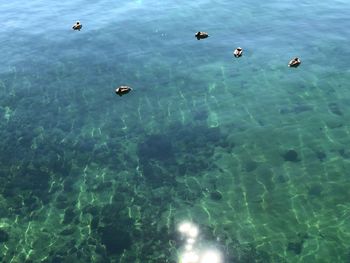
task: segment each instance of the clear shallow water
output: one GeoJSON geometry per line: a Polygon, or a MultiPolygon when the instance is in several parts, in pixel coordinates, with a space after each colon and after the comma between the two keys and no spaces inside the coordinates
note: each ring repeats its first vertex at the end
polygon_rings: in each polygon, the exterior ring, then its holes
{"type": "Polygon", "coordinates": [[[60,3],[33,1],[27,4],[17,1],[1,5],[0,52],[2,59],[0,66],[1,161],[0,178],[0,255],[3,262],[178,262],[185,245],[176,228],[183,220],[194,221],[201,229],[195,246],[215,248],[221,251],[225,262],[349,262],[349,228],[349,127],[350,95],[348,90],[350,53],[348,48],[349,4],[345,1],[330,2],[304,1],[236,2],[224,1],[170,2],[137,1],[129,3],[114,3],[106,0],[91,5],[81,1],[60,3]],[[114,87],[124,84],[132,86],[135,91],[121,98],[114,95],[114,87]],[[294,56],[301,57],[302,65],[296,69],[287,68],[287,63],[294,56]],[[209,39],[197,41],[193,34],[199,30],[210,32],[209,39]],[[243,58],[234,59],[231,51],[241,45],[245,51],[243,58]],[[81,32],[74,32],[69,28],[78,18],[84,26],[81,32]]]}

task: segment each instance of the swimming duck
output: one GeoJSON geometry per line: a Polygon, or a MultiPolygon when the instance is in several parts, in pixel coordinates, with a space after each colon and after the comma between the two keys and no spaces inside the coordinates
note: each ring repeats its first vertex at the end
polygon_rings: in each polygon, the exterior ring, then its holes
{"type": "Polygon", "coordinates": [[[120,87],[116,88],[115,93],[119,95],[120,96],[122,96],[128,93],[132,90],[132,88],[128,86],[118,86],[120,87]]]}
{"type": "Polygon", "coordinates": [[[196,33],[195,36],[197,39],[197,40],[204,39],[208,37],[209,37],[208,33],[204,32],[200,32],[200,31],[196,33]]]}
{"type": "Polygon", "coordinates": [[[82,27],[82,24],[78,21],[73,25],[72,29],[75,30],[76,30],[80,31],[82,27]]]}
{"type": "Polygon", "coordinates": [[[235,49],[233,53],[236,58],[237,56],[237,58],[242,56],[243,50],[241,47],[239,47],[235,49]]]}
{"type": "Polygon", "coordinates": [[[288,67],[298,67],[301,63],[300,59],[297,57],[296,57],[290,61],[288,65],[288,67]]]}

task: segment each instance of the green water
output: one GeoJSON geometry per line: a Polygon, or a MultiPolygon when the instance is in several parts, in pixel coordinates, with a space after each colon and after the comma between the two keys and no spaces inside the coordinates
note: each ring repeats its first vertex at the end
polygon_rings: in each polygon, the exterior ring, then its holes
{"type": "Polygon", "coordinates": [[[220,251],[223,263],[250,262],[350,262],[350,152],[349,148],[350,92],[349,48],[350,4],[346,1],[262,1],[251,0],[243,2],[221,1],[173,2],[139,1],[125,2],[101,1],[94,3],[79,1],[65,3],[35,0],[27,3],[16,1],[0,4],[1,23],[0,34],[0,137],[0,262],[133,262],[180,263],[186,240],[181,238],[178,228],[182,221],[191,221],[199,227],[199,235],[195,244],[200,249],[210,248],[220,251]],[[119,85],[130,85],[134,90],[121,98],[113,92],[119,85]],[[297,68],[288,68],[287,63],[297,55],[303,63],[297,68]],[[193,35],[198,31],[207,31],[211,37],[198,41],[193,35]],[[231,54],[238,45],[244,49],[243,57],[237,59],[231,54]],[[70,29],[77,19],[84,25],[80,33],[70,29]]]}

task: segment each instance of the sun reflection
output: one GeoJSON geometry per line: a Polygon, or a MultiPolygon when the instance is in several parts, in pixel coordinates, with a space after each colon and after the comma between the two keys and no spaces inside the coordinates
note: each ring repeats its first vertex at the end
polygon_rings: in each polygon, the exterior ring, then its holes
{"type": "Polygon", "coordinates": [[[190,244],[194,244],[196,240],[192,238],[188,238],[190,239],[187,239],[187,243],[190,244]]]}
{"type": "Polygon", "coordinates": [[[191,223],[187,222],[184,222],[180,224],[178,229],[180,233],[184,233],[183,234],[187,232],[190,228],[191,227],[191,223]]]}
{"type": "Polygon", "coordinates": [[[190,251],[193,249],[193,245],[191,244],[186,244],[185,249],[185,250],[190,251]]]}
{"type": "Polygon", "coordinates": [[[195,238],[196,238],[199,232],[198,227],[193,224],[189,222],[184,222],[180,224],[179,228],[179,232],[183,234],[188,237],[195,238]]]}
{"type": "Polygon", "coordinates": [[[189,229],[188,234],[189,236],[193,238],[196,238],[198,236],[198,232],[199,232],[197,227],[195,226],[193,226],[189,229]]]}
{"type": "Polygon", "coordinates": [[[219,252],[217,251],[205,251],[201,257],[200,263],[221,263],[221,256],[219,252]]]}
{"type": "Polygon", "coordinates": [[[178,230],[186,240],[184,246],[184,251],[180,255],[180,259],[179,263],[222,263],[222,256],[219,250],[213,249],[209,249],[198,242],[199,229],[196,225],[190,222],[184,222],[179,225],[178,230]]]}
{"type": "Polygon", "coordinates": [[[199,262],[199,258],[198,254],[194,253],[196,252],[191,251],[190,252],[186,252],[183,254],[182,255],[180,263],[197,263],[199,262]]]}

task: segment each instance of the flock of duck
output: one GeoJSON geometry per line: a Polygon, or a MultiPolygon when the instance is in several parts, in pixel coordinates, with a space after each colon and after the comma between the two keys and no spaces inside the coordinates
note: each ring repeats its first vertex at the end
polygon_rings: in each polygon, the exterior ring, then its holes
{"type": "MultiPolygon", "coordinates": [[[[120,96],[122,96],[129,93],[132,89],[131,87],[127,86],[120,86],[116,88],[115,93],[120,96]]],[[[301,60],[297,57],[295,57],[288,63],[288,67],[292,67],[296,68],[297,67],[301,64],[301,60]]],[[[198,40],[204,39],[209,37],[209,34],[206,32],[202,32],[200,31],[196,33],[195,36],[197,39],[198,40]]],[[[233,54],[237,59],[243,55],[243,49],[240,47],[238,47],[234,50],[233,54]]],[[[72,29],[80,31],[82,28],[82,24],[78,21],[73,25],[72,29]]]]}

